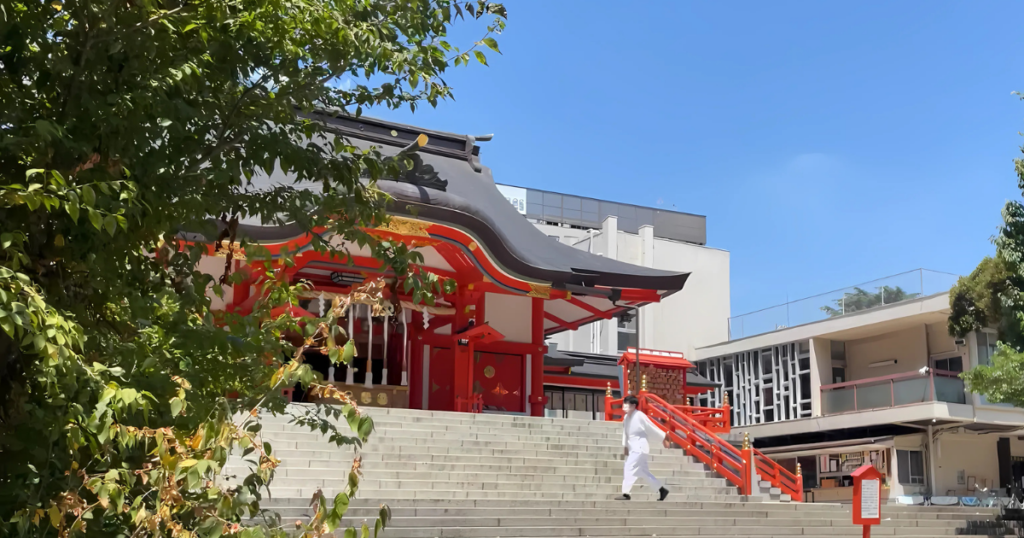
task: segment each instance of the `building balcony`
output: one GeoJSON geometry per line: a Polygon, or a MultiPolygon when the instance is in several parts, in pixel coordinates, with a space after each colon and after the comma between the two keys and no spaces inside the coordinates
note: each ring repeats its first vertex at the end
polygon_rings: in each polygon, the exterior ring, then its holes
{"type": "Polygon", "coordinates": [[[927,368],[912,372],[821,386],[821,406],[823,416],[892,408],[930,402],[941,402],[959,404],[966,404],[965,386],[957,373],[927,368]]]}

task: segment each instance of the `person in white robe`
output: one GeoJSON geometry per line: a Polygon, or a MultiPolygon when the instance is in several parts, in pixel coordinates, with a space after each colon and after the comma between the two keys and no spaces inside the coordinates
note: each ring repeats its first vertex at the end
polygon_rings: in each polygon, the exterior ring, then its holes
{"type": "Polygon", "coordinates": [[[671,445],[664,432],[659,428],[642,412],[637,409],[639,402],[635,396],[628,396],[623,400],[622,408],[624,413],[623,422],[623,445],[625,458],[622,493],[616,500],[630,501],[632,487],[639,478],[643,478],[653,489],[658,489],[660,502],[668,496],[669,492],[664,486],[663,482],[653,475],[648,468],[648,456],[650,452],[650,441],[655,441],[663,444],[667,448],[671,445]]]}

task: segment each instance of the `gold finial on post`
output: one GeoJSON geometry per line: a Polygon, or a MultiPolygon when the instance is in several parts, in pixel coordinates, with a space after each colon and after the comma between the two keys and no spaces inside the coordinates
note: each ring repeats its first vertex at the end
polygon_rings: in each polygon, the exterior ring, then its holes
{"type": "Polygon", "coordinates": [[[742,446],[743,450],[747,450],[750,449],[750,445],[749,434],[746,432],[744,432],[743,442],[742,446]]]}
{"type": "Polygon", "coordinates": [[[729,393],[727,392],[723,392],[723,405],[729,405],[729,393]]]}
{"type": "Polygon", "coordinates": [[[609,399],[612,395],[612,389],[611,384],[609,381],[607,384],[606,393],[606,397],[609,397],[609,399]]]}
{"type": "Polygon", "coordinates": [[[796,475],[798,476],[802,476],[802,469],[800,463],[797,463],[796,468],[796,475]]]}
{"type": "Polygon", "coordinates": [[[690,397],[687,397],[686,400],[686,405],[689,407],[693,406],[692,405],[692,401],[690,397]]]}
{"type": "Polygon", "coordinates": [[[643,374],[641,384],[641,391],[646,393],[647,389],[647,378],[646,374],[643,374]]]}

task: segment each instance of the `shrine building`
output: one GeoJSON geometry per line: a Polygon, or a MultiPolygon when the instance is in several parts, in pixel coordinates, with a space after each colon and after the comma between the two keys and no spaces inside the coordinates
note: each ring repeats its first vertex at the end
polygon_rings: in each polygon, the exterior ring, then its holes
{"type": "MultiPolygon", "coordinates": [[[[377,187],[392,197],[390,223],[365,229],[379,238],[406,243],[424,256],[421,268],[457,282],[457,292],[437,298],[435,305],[414,304],[395,275],[372,256],[369,250],[335,237],[321,236],[347,255],[325,256],[311,249],[311,235],[300,232],[297,226],[244,222],[238,226],[237,238],[266,247],[275,257],[285,250],[294,254],[294,266],[276,266],[281,277],[309,282],[311,289],[292,312],[301,316],[320,316],[333,297],[350,293],[353,287],[382,277],[389,284],[385,299],[389,307],[375,316],[369,305],[356,305],[341,322],[358,349],[351,367],[333,366],[318,351],[307,352],[305,359],[328,380],[366,405],[434,410],[544,415],[546,338],[598,321],[611,320],[640,306],[657,303],[684,288],[689,274],[644,267],[601,256],[552,240],[523,217],[497,188],[489,168],[481,164],[477,138],[371,119],[318,113],[314,116],[327,124],[331,132],[362,148],[377,147],[384,155],[404,154],[412,158],[415,167],[401,177],[378,180],[377,187]]],[[[258,287],[251,279],[230,288],[214,308],[248,312],[258,298],[258,287]]],[[[211,239],[190,233],[187,240],[210,243],[210,255],[201,262],[201,271],[220,276],[226,249],[213,247],[211,239]]],[[[269,186],[289,179],[278,174],[256,179],[257,186],[269,186]]],[[[234,270],[251,275],[244,253],[237,253],[234,270]]],[[[307,397],[297,390],[295,400],[307,397]]]]}

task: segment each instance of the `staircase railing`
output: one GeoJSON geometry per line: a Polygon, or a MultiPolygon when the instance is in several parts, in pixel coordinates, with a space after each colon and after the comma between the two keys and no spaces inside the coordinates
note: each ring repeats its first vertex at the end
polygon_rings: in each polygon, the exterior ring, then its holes
{"type": "MultiPolygon", "coordinates": [[[[707,465],[739,489],[741,495],[750,495],[753,491],[753,480],[757,475],[799,503],[803,501],[803,478],[799,471],[794,475],[759,451],[750,447],[739,449],[718,437],[717,433],[728,433],[729,415],[721,409],[671,405],[656,395],[641,391],[638,397],[641,411],[648,415],[667,435],[671,441],[678,445],[689,455],[707,465]],[[699,413],[691,414],[692,409],[697,409],[699,413]]],[[[624,415],[621,409],[622,400],[605,396],[605,420],[621,421],[624,415]]]]}
{"type": "Polygon", "coordinates": [[[729,433],[731,430],[731,413],[727,403],[723,408],[702,407],[694,406],[673,406],[679,411],[690,417],[702,425],[711,432],[718,433],[729,433]]]}
{"type": "Polygon", "coordinates": [[[804,490],[803,485],[803,479],[798,463],[797,470],[797,474],[791,473],[773,460],[756,449],[752,449],[754,460],[756,464],[756,470],[762,479],[768,482],[773,486],[779,488],[783,494],[787,494],[791,496],[792,500],[802,503],[804,490]]]}
{"type": "Polygon", "coordinates": [[[686,453],[712,468],[716,472],[738,488],[741,495],[751,495],[750,466],[752,455],[750,449],[740,450],[723,440],[699,422],[653,394],[641,392],[639,398],[641,410],[665,431],[670,440],[681,447],[686,453]]]}

